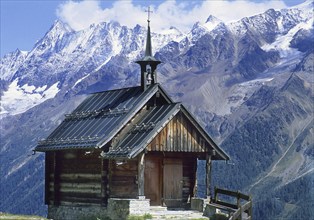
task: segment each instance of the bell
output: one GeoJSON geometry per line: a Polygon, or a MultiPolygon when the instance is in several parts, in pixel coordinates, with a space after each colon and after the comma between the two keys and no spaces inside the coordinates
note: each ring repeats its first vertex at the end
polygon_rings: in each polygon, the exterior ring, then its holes
{"type": "Polygon", "coordinates": [[[147,80],[149,84],[150,84],[152,80],[151,73],[149,71],[147,74],[147,80]]]}

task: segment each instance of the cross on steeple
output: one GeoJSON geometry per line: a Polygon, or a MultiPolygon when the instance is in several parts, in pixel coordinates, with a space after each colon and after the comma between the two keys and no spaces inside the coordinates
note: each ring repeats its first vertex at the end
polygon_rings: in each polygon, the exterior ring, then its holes
{"type": "Polygon", "coordinates": [[[150,27],[150,15],[153,11],[150,10],[150,7],[147,8],[149,9],[144,11],[148,13],[148,20],[147,18],[148,23],[147,34],[146,44],[145,53],[144,57],[141,60],[135,61],[140,65],[141,69],[141,86],[144,91],[150,86],[156,84],[157,82],[157,73],[156,71],[157,65],[161,63],[161,62],[155,59],[152,52],[151,38],[150,27]]]}
{"type": "Polygon", "coordinates": [[[146,10],[144,11],[148,13],[148,17],[147,21],[150,22],[150,14],[154,12],[150,10],[150,6],[148,6],[148,10],[146,10]]]}

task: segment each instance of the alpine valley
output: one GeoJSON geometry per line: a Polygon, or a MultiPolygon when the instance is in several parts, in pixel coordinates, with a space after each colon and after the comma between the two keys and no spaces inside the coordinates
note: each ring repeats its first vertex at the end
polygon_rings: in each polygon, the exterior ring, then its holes
{"type": "MultiPolygon", "coordinates": [[[[175,100],[183,102],[198,119],[213,138],[232,158],[228,163],[218,162],[214,163],[212,184],[233,190],[238,189],[253,196],[254,219],[314,219],[314,213],[314,74],[314,41],[313,14],[314,2],[311,0],[297,6],[280,10],[271,9],[261,14],[228,23],[223,22],[210,15],[207,20],[196,23],[188,33],[183,33],[174,27],[159,33],[152,33],[152,43],[156,59],[163,61],[158,70],[158,81],[175,100]]],[[[17,50],[2,57],[0,66],[1,122],[0,126],[1,138],[0,154],[1,158],[1,199],[0,212],[45,215],[47,210],[44,204],[44,153],[31,154],[39,140],[46,137],[79,103],[91,93],[105,90],[138,85],[140,81],[140,68],[134,62],[142,57],[146,35],[146,28],[138,25],[132,29],[115,22],[106,22],[92,25],[88,28],[81,31],[74,31],[66,24],[60,21],[56,21],[46,35],[36,43],[31,51],[23,51],[17,50]]],[[[202,194],[203,186],[200,180],[199,193],[202,194]]],[[[151,26],[154,31],[153,20],[151,26]]]]}

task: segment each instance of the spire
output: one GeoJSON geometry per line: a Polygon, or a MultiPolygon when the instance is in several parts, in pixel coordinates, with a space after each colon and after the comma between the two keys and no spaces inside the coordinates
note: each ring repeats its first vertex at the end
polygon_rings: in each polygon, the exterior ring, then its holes
{"type": "Polygon", "coordinates": [[[151,36],[150,29],[150,13],[153,11],[150,11],[150,7],[147,8],[149,9],[145,12],[148,12],[148,16],[147,23],[148,21],[147,37],[146,41],[145,56],[140,60],[135,62],[140,65],[141,69],[141,86],[144,91],[146,90],[148,86],[152,85],[157,83],[157,75],[156,71],[157,65],[161,63],[161,62],[155,59],[152,52],[151,36]]]}
{"type": "Polygon", "coordinates": [[[148,20],[147,18],[148,26],[147,37],[146,44],[145,57],[150,57],[148,56],[152,57],[152,48],[151,41],[150,26],[150,13],[152,13],[152,11],[150,11],[150,7],[149,6],[147,11],[146,11],[148,14],[148,20]]]}
{"type": "Polygon", "coordinates": [[[151,41],[150,26],[150,20],[146,20],[148,21],[148,26],[147,37],[146,44],[145,57],[152,57],[152,48],[151,41]]]}

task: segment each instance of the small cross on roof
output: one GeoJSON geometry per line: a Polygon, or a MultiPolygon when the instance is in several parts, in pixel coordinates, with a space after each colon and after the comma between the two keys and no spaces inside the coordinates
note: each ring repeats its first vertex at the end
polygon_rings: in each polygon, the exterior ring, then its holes
{"type": "Polygon", "coordinates": [[[148,20],[146,21],[150,22],[150,14],[154,12],[150,10],[150,6],[148,6],[148,10],[146,10],[144,11],[148,13],[148,20]]]}

